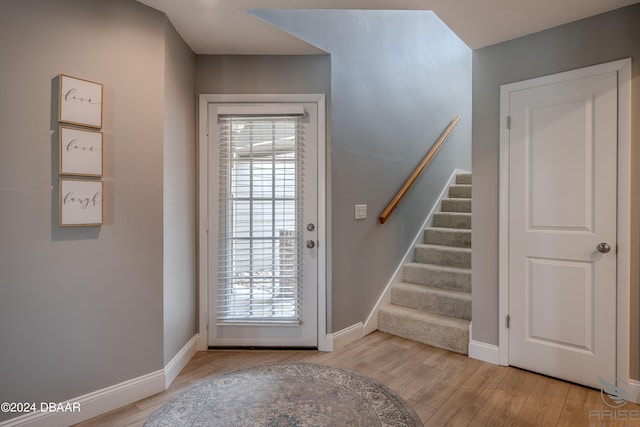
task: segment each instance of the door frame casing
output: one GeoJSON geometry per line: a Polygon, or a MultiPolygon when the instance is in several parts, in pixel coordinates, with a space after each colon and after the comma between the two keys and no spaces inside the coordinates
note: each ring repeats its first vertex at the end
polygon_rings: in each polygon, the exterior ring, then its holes
{"type": "Polygon", "coordinates": [[[317,331],[317,343],[319,351],[331,351],[331,344],[326,334],[327,316],[327,255],[328,251],[326,203],[327,198],[326,159],[326,115],[324,94],[199,94],[199,113],[198,126],[199,130],[198,153],[198,297],[198,316],[199,350],[207,350],[209,345],[208,340],[209,302],[209,251],[208,247],[209,215],[209,180],[208,107],[209,103],[315,103],[317,107],[317,149],[318,190],[317,194],[318,210],[317,226],[318,256],[318,277],[317,302],[318,306],[317,331]]]}
{"type": "Polygon", "coordinates": [[[510,177],[509,156],[510,145],[507,118],[509,114],[509,100],[511,92],[583,77],[607,73],[615,71],[618,73],[617,164],[617,229],[616,300],[617,309],[616,318],[616,378],[629,381],[630,344],[630,273],[631,259],[630,255],[631,243],[631,117],[631,58],[606,63],[504,85],[500,88],[500,118],[505,121],[500,123],[499,188],[499,270],[498,274],[499,288],[499,365],[509,366],[509,340],[506,320],[509,313],[509,189],[510,177]]]}

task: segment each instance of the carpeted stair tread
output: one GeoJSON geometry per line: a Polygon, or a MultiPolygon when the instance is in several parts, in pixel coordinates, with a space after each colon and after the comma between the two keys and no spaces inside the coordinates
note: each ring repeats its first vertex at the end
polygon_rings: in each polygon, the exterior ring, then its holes
{"type": "Polygon", "coordinates": [[[427,344],[464,354],[468,353],[469,327],[469,321],[425,312],[411,308],[391,304],[380,309],[378,323],[378,329],[382,331],[427,344]]]}
{"type": "Polygon", "coordinates": [[[471,213],[461,212],[436,212],[433,216],[432,226],[442,228],[470,229],[471,229],[471,213]]]}
{"type": "Polygon", "coordinates": [[[471,198],[444,198],[441,202],[441,212],[462,212],[471,213],[471,198]]]}
{"type": "Polygon", "coordinates": [[[403,281],[420,285],[425,285],[445,289],[468,292],[471,292],[471,273],[470,269],[442,266],[412,262],[404,264],[403,273],[403,281]]]}
{"type": "Polygon", "coordinates": [[[470,248],[471,246],[471,230],[465,229],[431,227],[424,230],[424,243],[426,244],[446,246],[470,248]]]}
{"type": "Polygon", "coordinates": [[[471,294],[467,292],[453,291],[409,283],[402,282],[393,285],[391,289],[391,303],[399,306],[403,306],[440,315],[452,317],[467,320],[471,320],[471,294]]]}
{"type": "Polygon", "coordinates": [[[438,245],[422,244],[417,244],[414,250],[414,262],[419,263],[430,264],[461,268],[471,268],[471,248],[454,247],[438,245]]]}
{"type": "Polygon", "coordinates": [[[462,173],[456,175],[456,179],[455,180],[456,184],[464,184],[471,185],[472,183],[472,174],[470,173],[462,173]]]}
{"type": "Polygon", "coordinates": [[[467,198],[465,199],[471,198],[472,185],[463,184],[456,184],[449,187],[449,198],[467,198]]]}

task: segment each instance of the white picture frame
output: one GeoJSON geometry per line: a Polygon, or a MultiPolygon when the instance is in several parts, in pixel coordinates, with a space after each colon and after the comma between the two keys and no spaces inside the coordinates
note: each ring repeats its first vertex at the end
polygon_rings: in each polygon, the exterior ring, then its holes
{"type": "Polygon", "coordinates": [[[99,83],[62,74],[58,76],[59,84],[58,109],[58,122],[72,124],[94,128],[102,128],[102,113],[103,85],[99,83]]]}
{"type": "Polygon", "coordinates": [[[101,226],[103,223],[103,182],[100,180],[88,180],[59,178],[59,227],[76,226],[101,226]]]}
{"type": "Polygon", "coordinates": [[[103,133],[96,131],[60,126],[59,129],[59,175],[85,176],[100,177],[103,175],[103,133]]]}

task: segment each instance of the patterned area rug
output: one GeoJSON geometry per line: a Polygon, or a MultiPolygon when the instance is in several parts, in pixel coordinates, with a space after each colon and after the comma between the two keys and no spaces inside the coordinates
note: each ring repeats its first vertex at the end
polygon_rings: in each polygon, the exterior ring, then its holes
{"type": "Polygon", "coordinates": [[[387,426],[407,427],[423,425],[420,419],[404,400],[381,384],[371,379],[346,370],[306,363],[276,364],[249,368],[216,376],[194,386],[168,402],[155,412],[145,424],[146,427],[167,426],[266,426],[270,427],[327,426],[360,426],[364,427],[387,426]]]}

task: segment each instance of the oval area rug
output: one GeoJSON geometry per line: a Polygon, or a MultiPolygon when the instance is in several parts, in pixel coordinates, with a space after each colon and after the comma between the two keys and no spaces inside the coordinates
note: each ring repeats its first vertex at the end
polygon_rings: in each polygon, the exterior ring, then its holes
{"type": "Polygon", "coordinates": [[[166,403],[152,415],[144,427],[171,426],[260,426],[275,427],[360,426],[364,427],[387,426],[422,426],[422,422],[411,407],[400,397],[383,385],[367,377],[342,369],[306,363],[290,363],[258,366],[218,375],[193,386],[166,403]]]}

